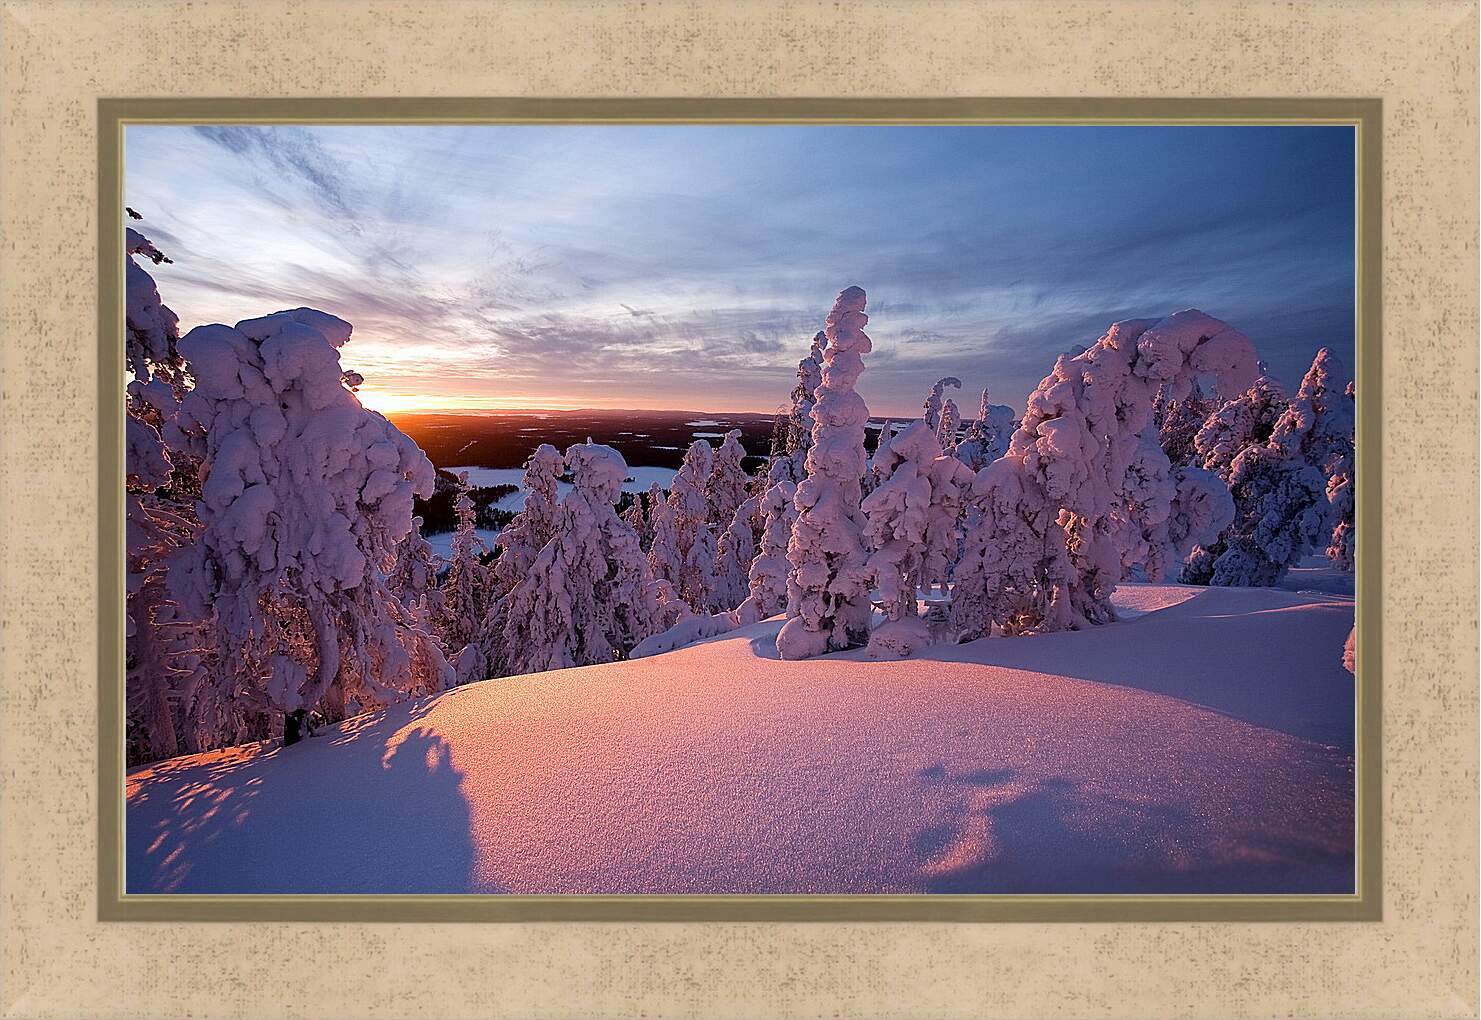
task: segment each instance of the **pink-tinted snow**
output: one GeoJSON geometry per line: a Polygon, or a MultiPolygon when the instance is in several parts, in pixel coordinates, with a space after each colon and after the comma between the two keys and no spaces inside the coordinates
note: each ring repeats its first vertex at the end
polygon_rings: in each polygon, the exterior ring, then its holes
{"type": "Polygon", "coordinates": [[[1118,586],[1112,597],[1119,619],[1128,620],[1177,605],[1197,595],[1206,589],[1198,586],[1171,584],[1150,584],[1124,583],[1118,586]]]}
{"type": "Polygon", "coordinates": [[[1351,891],[1354,811],[1352,676],[1342,667],[1342,648],[1353,619],[1351,600],[1320,594],[1147,585],[1123,590],[1119,602],[1146,615],[1090,630],[935,648],[923,658],[874,663],[861,650],[796,662],[776,660],[774,619],[672,653],[635,661],[483,682],[355,719],[289,749],[238,748],[160,763],[132,771],[126,785],[129,892],[1116,892],[1351,891]]]}

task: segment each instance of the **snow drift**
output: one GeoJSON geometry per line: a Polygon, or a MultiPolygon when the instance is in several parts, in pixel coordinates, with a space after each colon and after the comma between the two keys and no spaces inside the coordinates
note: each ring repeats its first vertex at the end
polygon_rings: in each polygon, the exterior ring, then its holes
{"type": "Polygon", "coordinates": [[[287,750],[252,744],[136,768],[127,778],[127,889],[132,892],[837,893],[888,892],[1344,892],[1353,889],[1353,683],[1341,655],[1354,616],[1351,599],[1274,590],[1122,585],[1114,597],[1129,620],[1093,629],[933,649],[932,658],[873,663],[861,649],[798,662],[774,659],[777,618],[660,657],[481,682],[355,718],[287,750]]]}

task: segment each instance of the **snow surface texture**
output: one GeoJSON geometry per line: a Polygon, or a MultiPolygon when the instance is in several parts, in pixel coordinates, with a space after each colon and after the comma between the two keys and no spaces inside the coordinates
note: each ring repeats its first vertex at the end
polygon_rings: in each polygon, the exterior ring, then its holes
{"type": "Polygon", "coordinates": [[[1270,590],[1121,586],[1116,605],[1168,607],[1109,627],[933,649],[933,658],[873,663],[861,649],[799,663],[774,659],[775,618],[658,658],[477,683],[352,719],[287,750],[255,744],[147,765],[127,776],[128,892],[841,893],[882,892],[1344,892],[1353,889],[1353,685],[1341,655],[1353,618],[1351,600],[1270,590]]]}

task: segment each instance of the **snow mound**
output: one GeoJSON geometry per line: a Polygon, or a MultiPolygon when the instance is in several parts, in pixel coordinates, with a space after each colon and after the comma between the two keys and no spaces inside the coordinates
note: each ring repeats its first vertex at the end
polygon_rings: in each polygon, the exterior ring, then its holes
{"type": "Polygon", "coordinates": [[[1125,621],[1177,606],[1207,590],[1200,586],[1168,584],[1143,584],[1123,581],[1112,594],[1111,601],[1120,620],[1125,621]]]}
{"type": "Polygon", "coordinates": [[[887,621],[872,631],[867,648],[870,659],[902,659],[923,651],[930,643],[929,629],[924,621],[917,618],[904,619],[887,621]]]}
{"type": "Polygon", "coordinates": [[[923,658],[872,663],[863,648],[800,662],[775,659],[776,619],[659,657],[477,683],[355,718],[286,750],[251,746],[165,761],[127,776],[127,887],[129,892],[420,893],[1344,892],[1353,889],[1353,687],[1340,653],[1354,617],[1350,600],[1262,589],[1210,589],[1142,618],[1089,630],[932,648],[923,658]]]}

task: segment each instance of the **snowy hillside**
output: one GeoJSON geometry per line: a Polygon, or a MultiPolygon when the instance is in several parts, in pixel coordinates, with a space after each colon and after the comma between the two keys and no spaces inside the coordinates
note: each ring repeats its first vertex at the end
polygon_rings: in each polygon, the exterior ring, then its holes
{"type": "Polygon", "coordinates": [[[1354,615],[1350,597],[1265,589],[1123,585],[1113,600],[1123,621],[1087,630],[935,647],[921,659],[875,663],[860,649],[796,663],[775,658],[779,617],[658,657],[487,681],[356,717],[290,748],[251,745],[160,762],[134,770],[127,781],[128,892],[1113,892],[1344,892],[1353,884],[1353,685],[1339,658],[1354,615]]]}

